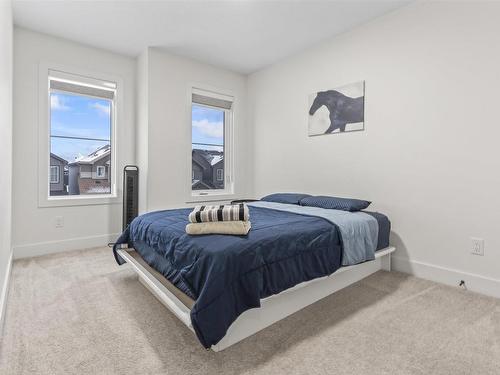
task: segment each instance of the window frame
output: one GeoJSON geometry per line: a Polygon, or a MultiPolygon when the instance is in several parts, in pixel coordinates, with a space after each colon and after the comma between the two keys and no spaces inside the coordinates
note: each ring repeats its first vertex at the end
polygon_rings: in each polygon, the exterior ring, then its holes
{"type": "Polygon", "coordinates": [[[39,127],[38,138],[38,207],[47,207],[77,206],[117,204],[121,203],[121,192],[118,188],[118,182],[121,177],[117,156],[119,147],[118,143],[119,129],[119,124],[122,118],[123,89],[124,85],[121,77],[109,74],[48,62],[40,62],[38,72],[38,123],[39,127]],[[50,196],[50,176],[46,173],[50,166],[50,118],[51,114],[50,103],[50,71],[56,71],[69,77],[76,77],[75,80],[80,83],[95,82],[100,81],[105,87],[107,82],[116,84],[116,89],[111,112],[111,165],[116,166],[111,169],[111,193],[98,195],[72,195],[50,196]]]}
{"type": "Polygon", "coordinates": [[[49,183],[52,184],[59,184],[60,182],[60,166],[56,165],[50,165],[49,170],[49,183]],[[52,181],[52,168],[55,168],[57,172],[56,174],[57,178],[57,180],[56,181],[52,181]]]}
{"type": "Polygon", "coordinates": [[[237,96],[231,91],[205,85],[197,84],[190,84],[188,88],[188,106],[188,113],[187,117],[189,121],[187,126],[189,137],[189,152],[187,173],[190,178],[193,174],[192,163],[192,107],[193,103],[192,98],[193,93],[203,92],[204,95],[216,98],[231,99],[233,103],[230,110],[218,107],[195,103],[197,105],[224,110],[224,189],[192,190],[192,178],[186,179],[189,183],[187,186],[188,194],[186,199],[186,203],[190,203],[216,201],[223,201],[231,199],[235,197],[234,184],[234,155],[233,151],[234,147],[234,120],[237,109],[237,96]]]}

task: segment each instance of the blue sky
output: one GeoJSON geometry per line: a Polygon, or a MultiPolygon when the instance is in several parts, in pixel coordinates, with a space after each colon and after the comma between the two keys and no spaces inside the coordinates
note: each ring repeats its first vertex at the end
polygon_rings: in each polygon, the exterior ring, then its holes
{"type": "MultiPolygon", "coordinates": [[[[218,109],[210,108],[193,104],[192,107],[192,142],[223,145],[224,124],[224,111],[218,109]]],[[[210,147],[195,145],[192,148],[215,149],[222,151],[222,147],[210,147]]]]}
{"type": "Polygon", "coordinates": [[[110,115],[111,105],[111,101],[104,99],[100,99],[76,95],[57,93],[51,93],[51,135],[92,138],[99,139],[99,141],[74,139],[58,138],[51,137],[51,152],[71,162],[77,157],[87,155],[100,147],[110,143],[111,119],[110,115]]]}

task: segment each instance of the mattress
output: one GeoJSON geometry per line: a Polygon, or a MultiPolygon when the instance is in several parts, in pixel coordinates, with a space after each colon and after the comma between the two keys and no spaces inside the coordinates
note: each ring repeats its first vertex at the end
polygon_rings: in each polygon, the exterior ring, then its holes
{"type": "Polygon", "coordinates": [[[365,213],[373,217],[377,221],[378,225],[378,229],[377,244],[376,251],[383,249],[389,246],[389,242],[391,227],[391,223],[387,216],[381,213],[377,212],[363,211],[365,213]]]}

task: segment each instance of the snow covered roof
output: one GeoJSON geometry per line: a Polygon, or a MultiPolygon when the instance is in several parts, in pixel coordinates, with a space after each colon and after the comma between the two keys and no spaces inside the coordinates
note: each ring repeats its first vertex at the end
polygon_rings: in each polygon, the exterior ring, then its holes
{"type": "MultiPolygon", "coordinates": [[[[193,149],[193,156],[197,155],[208,163],[209,163],[211,167],[215,166],[219,162],[223,161],[224,157],[224,156],[223,152],[212,150],[193,149]]],[[[194,158],[193,157],[193,162],[197,163],[199,165],[203,168],[205,168],[205,166],[198,161],[194,158]]]]}
{"type": "Polygon", "coordinates": [[[220,162],[222,159],[223,161],[223,155],[212,155],[212,159],[210,160],[210,164],[213,166],[220,162]]]}
{"type": "Polygon", "coordinates": [[[200,187],[208,189],[212,188],[209,186],[204,182],[200,180],[193,180],[192,183],[192,188],[200,187]]]}
{"type": "Polygon", "coordinates": [[[93,152],[86,156],[82,156],[74,160],[76,161],[73,162],[69,164],[93,164],[98,160],[104,157],[109,155],[111,151],[111,147],[109,144],[99,148],[93,152]]]}

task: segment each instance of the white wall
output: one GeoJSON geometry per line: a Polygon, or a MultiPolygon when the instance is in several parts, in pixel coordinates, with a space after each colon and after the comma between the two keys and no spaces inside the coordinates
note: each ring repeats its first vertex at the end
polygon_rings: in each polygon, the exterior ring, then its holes
{"type": "MultiPolygon", "coordinates": [[[[47,62],[121,77],[124,82],[123,120],[118,124],[118,148],[119,172],[125,164],[135,163],[135,84],[136,64],[134,59],[15,27],[14,38],[14,99],[13,210],[13,243],[15,256],[29,256],[52,251],[73,249],[104,245],[115,237],[121,230],[121,204],[44,208],[38,207],[38,152],[38,67],[40,62],[47,62]],[[55,216],[64,216],[64,228],[55,228],[55,216]]],[[[118,189],[121,190],[121,173],[118,177],[118,189]]]]}
{"type": "Polygon", "coordinates": [[[10,268],[11,258],[11,208],[12,186],[12,169],[11,165],[12,159],[12,90],[13,40],[12,9],[10,1],[0,2],[0,159],[2,162],[0,182],[0,332],[2,325],[4,313],[3,315],[7,292],[8,274],[10,268]]]}
{"type": "Polygon", "coordinates": [[[364,198],[374,201],[371,208],[386,213],[393,222],[393,241],[399,248],[394,262],[399,269],[450,283],[458,282],[457,277],[465,277],[475,289],[492,294],[491,287],[495,285],[500,297],[500,267],[500,239],[498,235],[500,204],[500,128],[499,124],[500,50],[500,4],[492,2],[419,2],[383,17],[289,59],[249,76],[249,109],[254,130],[254,186],[257,196],[276,191],[294,191],[364,198]],[[307,137],[308,94],[366,79],[365,132],[307,137]],[[470,236],[485,238],[485,257],[470,255],[470,236]]]}
{"type": "Polygon", "coordinates": [[[246,124],[246,77],[242,75],[185,58],[176,56],[151,47],[139,60],[140,79],[139,86],[140,95],[147,95],[147,100],[138,100],[139,106],[147,106],[147,115],[142,107],[138,109],[141,132],[148,132],[147,140],[143,139],[137,144],[141,170],[147,171],[147,191],[141,190],[141,211],[179,207],[185,207],[188,200],[191,163],[190,91],[193,84],[216,88],[235,95],[234,114],[235,170],[235,197],[248,196],[251,190],[251,177],[249,172],[251,168],[251,131],[246,124]]]}

